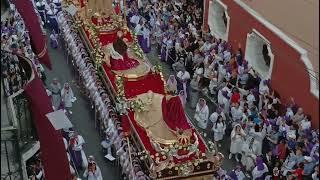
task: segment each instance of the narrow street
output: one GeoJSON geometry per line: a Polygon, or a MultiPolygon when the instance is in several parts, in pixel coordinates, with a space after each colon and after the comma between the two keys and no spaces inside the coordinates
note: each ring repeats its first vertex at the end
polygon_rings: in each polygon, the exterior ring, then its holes
{"type": "MultiPolygon", "coordinates": [[[[79,88],[75,83],[76,73],[73,69],[70,60],[67,64],[67,58],[63,49],[60,47],[57,49],[53,49],[48,45],[49,55],[51,59],[52,65],[52,71],[47,70],[47,68],[45,72],[47,77],[47,85],[49,86],[53,78],[58,78],[62,86],[66,82],[70,83],[74,94],[77,100],[73,105],[72,110],[73,114],[70,120],[74,126],[75,130],[81,135],[82,135],[85,141],[84,149],[86,156],[93,155],[97,163],[101,170],[104,179],[116,180],[120,179],[119,175],[120,173],[113,163],[107,161],[104,157],[100,143],[101,139],[98,131],[95,127],[94,116],[94,111],[91,107],[90,101],[87,97],[82,94],[79,88]]],[[[81,179],[83,172],[79,172],[81,179]]]]}

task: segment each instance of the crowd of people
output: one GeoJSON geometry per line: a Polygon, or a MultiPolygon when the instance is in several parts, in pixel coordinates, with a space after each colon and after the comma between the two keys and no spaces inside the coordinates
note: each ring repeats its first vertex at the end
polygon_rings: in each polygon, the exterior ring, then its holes
{"type": "Polygon", "coordinates": [[[234,158],[240,164],[231,172],[220,171],[217,176],[245,178],[245,176],[255,179],[273,178],[302,179],[303,177],[315,179],[319,179],[319,129],[311,129],[311,116],[303,112],[303,108],[298,106],[292,97],[289,103],[282,102],[280,96],[270,85],[270,81],[260,76],[248,63],[244,58],[241,48],[234,50],[229,43],[210,34],[202,32],[202,15],[201,2],[177,0],[173,1],[160,0],[159,1],[141,1],[129,3],[128,20],[138,37],[139,42],[145,53],[149,52],[144,42],[154,40],[157,46],[160,60],[170,65],[176,74],[170,76],[167,83],[168,92],[180,96],[184,106],[189,101],[191,107],[196,107],[194,119],[199,127],[207,134],[213,134],[212,140],[220,147],[225,135],[230,135],[231,139],[229,159],[234,158]],[[205,99],[197,99],[199,91],[213,98],[218,107],[211,115],[205,99]]]}
{"type": "Polygon", "coordinates": [[[30,158],[26,163],[27,171],[28,178],[31,180],[43,180],[44,178],[44,171],[42,163],[40,156],[41,153],[38,151],[35,155],[30,158]]]}
{"type": "MultiPolygon", "coordinates": [[[[270,81],[259,76],[243,57],[241,48],[237,49],[235,53],[229,43],[202,31],[203,14],[202,1],[173,0],[175,1],[159,0],[148,1],[142,0],[128,2],[128,21],[133,29],[144,52],[149,54],[152,44],[156,44],[160,60],[170,65],[176,74],[170,76],[167,83],[169,93],[180,95],[183,105],[187,102],[196,109],[194,118],[201,129],[209,135],[213,134],[212,139],[219,147],[225,136],[230,134],[231,141],[229,158],[234,158],[240,164],[231,171],[227,172],[222,169],[215,174],[219,178],[242,179],[246,177],[254,179],[276,178],[291,179],[300,179],[305,178],[319,179],[319,129],[311,129],[311,116],[303,112],[303,108],[298,106],[292,97],[289,103],[282,101],[279,94],[270,86],[270,81]],[[199,92],[213,97],[218,105],[217,110],[211,114],[204,98],[195,98],[199,92]]],[[[132,154],[138,154],[134,146],[128,144],[107,93],[103,88],[103,85],[97,76],[96,71],[75,29],[71,27],[72,22],[69,16],[61,12],[61,1],[53,1],[50,5],[46,1],[40,0],[35,4],[44,24],[48,24],[54,30],[50,36],[52,48],[58,46],[57,33],[62,32],[70,55],[79,71],[80,76],[88,90],[88,94],[99,111],[105,133],[101,146],[107,150],[108,157],[112,159],[111,145],[114,144],[123,169],[122,173],[131,178],[149,179],[144,173],[141,161],[138,156],[132,155],[132,167],[130,164],[128,149],[130,147],[132,154]]],[[[1,49],[7,51],[22,55],[32,60],[39,76],[45,81],[44,69],[39,63],[36,56],[32,51],[29,36],[22,19],[18,12],[12,6],[8,17],[1,25],[1,49]]],[[[64,138],[69,155],[71,172],[75,173],[76,169],[85,169],[84,177],[101,178],[101,172],[93,157],[86,158],[82,148],[84,141],[82,137],[73,131],[66,130],[64,138]]],[[[22,88],[26,81],[24,72],[19,66],[18,56],[6,53],[1,59],[3,82],[6,94],[10,95],[22,88]]],[[[72,115],[71,109],[74,98],[72,91],[67,83],[62,87],[56,78],[48,87],[55,109],[65,108],[72,115]]]]}
{"type": "Polygon", "coordinates": [[[39,76],[45,84],[46,78],[42,65],[39,62],[37,57],[34,53],[31,47],[30,42],[30,38],[24,22],[22,18],[17,10],[13,4],[11,4],[10,9],[8,15],[1,23],[1,52],[2,54],[1,59],[2,81],[4,87],[4,91],[7,97],[11,95],[24,87],[28,80],[25,71],[22,67],[20,61],[22,58],[20,57],[25,57],[32,61],[34,67],[39,76]]]}

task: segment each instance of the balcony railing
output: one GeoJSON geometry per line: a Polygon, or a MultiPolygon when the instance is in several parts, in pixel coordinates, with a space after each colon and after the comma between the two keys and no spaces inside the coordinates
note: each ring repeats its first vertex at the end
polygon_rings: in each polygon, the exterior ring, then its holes
{"type": "MultiPolygon", "coordinates": [[[[8,97],[4,97],[3,90],[1,88],[2,102],[1,106],[5,106],[1,108],[1,112],[7,115],[2,116],[1,123],[1,162],[3,166],[1,169],[1,179],[6,179],[10,180],[17,179],[27,179],[27,175],[25,166],[26,158],[24,157],[30,157],[30,153],[31,154],[39,149],[39,144],[37,141],[36,129],[34,127],[28,101],[25,96],[23,88],[8,97]]],[[[19,67],[23,69],[25,75],[27,80],[23,85],[23,87],[27,84],[34,79],[35,75],[33,68],[32,62],[28,58],[18,55],[19,62],[19,67]]],[[[2,55],[6,53],[15,56],[10,52],[1,50],[2,55]]]]}

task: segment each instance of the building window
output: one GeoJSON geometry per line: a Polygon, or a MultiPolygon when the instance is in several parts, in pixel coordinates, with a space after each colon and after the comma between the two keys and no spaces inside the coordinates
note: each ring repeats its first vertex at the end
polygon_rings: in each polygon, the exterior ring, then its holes
{"type": "Polygon", "coordinates": [[[212,35],[219,39],[228,40],[229,28],[230,18],[227,12],[227,7],[219,0],[212,0],[214,1],[210,1],[209,8],[208,19],[208,24],[212,35]]]}
{"type": "Polygon", "coordinates": [[[269,67],[270,67],[271,56],[270,58],[269,54],[268,45],[267,44],[263,44],[262,53],[265,63],[266,66],[269,67]]]}
{"type": "Polygon", "coordinates": [[[268,40],[255,30],[253,32],[248,34],[247,36],[246,49],[245,54],[245,58],[248,62],[255,70],[257,72],[264,78],[270,78],[271,80],[272,68],[273,64],[274,56],[271,49],[271,45],[268,40]]]}

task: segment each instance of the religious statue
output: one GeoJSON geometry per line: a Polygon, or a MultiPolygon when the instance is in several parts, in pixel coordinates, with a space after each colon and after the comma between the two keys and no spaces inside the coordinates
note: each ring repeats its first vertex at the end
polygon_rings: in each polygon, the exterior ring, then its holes
{"type": "Polygon", "coordinates": [[[139,61],[132,58],[128,56],[128,48],[129,44],[128,39],[124,38],[124,34],[122,31],[118,31],[117,35],[117,39],[112,43],[109,43],[105,48],[105,53],[104,62],[113,70],[126,70],[131,69],[136,67],[140,64],[139,61]]]}
{"type": "Polygon", "coordinates": [[[109,17],[116,13],[115,12],[112,3],[113,5],[113,0],[87,0],[88,2],[87,7],[88,5],[88,10],[92,13],[91,16],[100,16],[109,17]]]}

